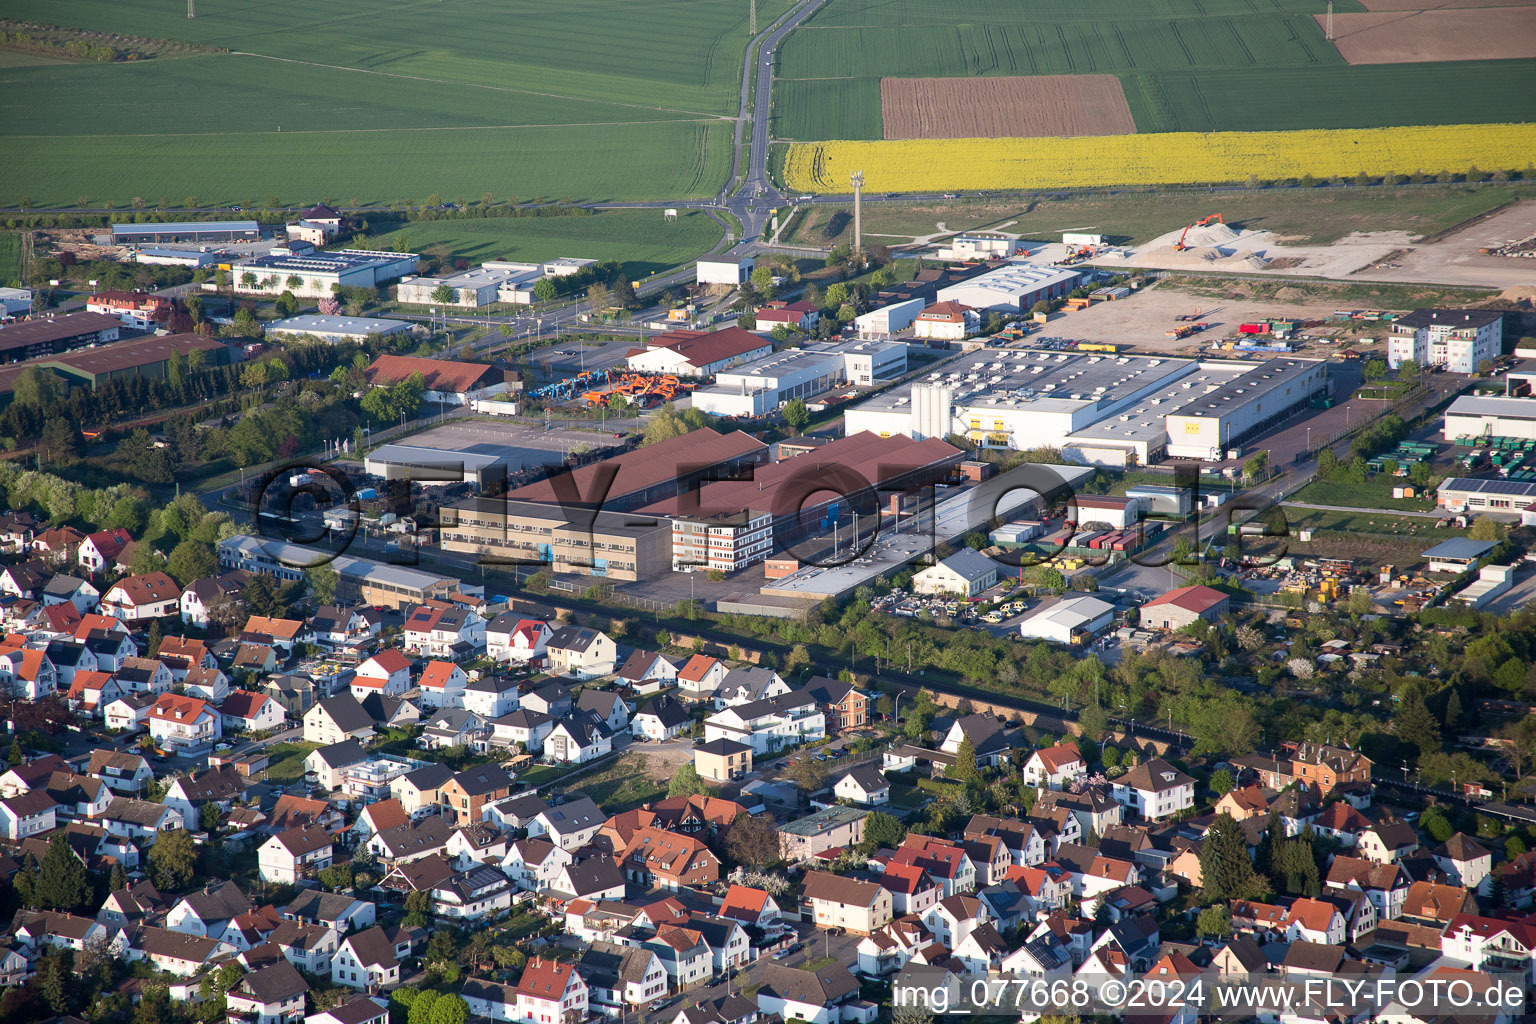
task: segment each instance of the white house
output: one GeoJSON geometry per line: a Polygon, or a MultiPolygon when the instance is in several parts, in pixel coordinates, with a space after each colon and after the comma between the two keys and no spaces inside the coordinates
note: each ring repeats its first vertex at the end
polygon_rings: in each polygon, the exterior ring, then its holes
{"type": "Polygon", "coordinates": [[[1087,777],[1087,765],[1076,746],[1070,742],[1065,742],[1035,751],[1025,763],[1022,770],[1022,776],[1025,783],[1038,788],[1044,786],[1053,790],[1060,790],[1067,782],[1087,777]]]}
{"type": "Polygon", "coordinates": [[[975,550],[965,548],[934,565],[921,570],[913,576],[912,585],[915,593],[953,595],[965,598],[975,597],[996,584],[998,580],[999,570],[998,564],[975,550]]]}
{"type": "Polygon", "coordinates": [[[17,842],[34,835],[51,831],[56,827],[57,805],[44,789],[35,789],[24,793],[0,799],[0,837],[17,842]]]}
{"type": "Polygon", "coordinates": [[[1123,776],[1113,781],[1112,796],[1122,806],[1148,820],[1159,820],[1170,817],[1193,807],[1195,780],[1159,758],[1153,758],[1137,766],[1123,776]]]}
{"type": "Polygon", "coordinates": [[[555,631],[545,643],[551,673],[582,679],[589,679],[613,673],[616,669],[617,647],[612,639],[600,631],[591,628],[567,625],[555,631]]]}
{"type": "Polygon", "coordinates": [[[450,658],[465,654],[476,654],[486,648],[485,621],[475,611],[446,602],[434,600],[414,607],[405,619],[403,626],[403,644],[407,650],[437,658],[450,658]]]}
{"type": "Polygon", "coordinates": [[[229,1019],[243,1021],[247,1024],[292,1024],[303,1016],[306,994],[309,990],[308,984],[291,963],[284,959],[258,969],[244,976],[237,985],[226,992],[226,1003],[229,1019]]]}
{"type": "Polygon", "coordinates": [[[419,703],[424,708],[462,708],[464,693],[468,683],[468,676],[462,668],[450,661],[433,660],[424,668],[419,681],[420,694],[419,703]]]}
{"type": "Polygon", "coordinates": [[[401,696],[411,685],[411,661],[400,650],[388,649],[378,653],[362,662],[357,668],[350,687],[353,696],[359,700],[375,693],[387,696],[401,696]]]}
{"type": "Polygon", "coordinates": [[[543,656],[549,639],[553,632],[547,622],[517,617],[510,613],[504,613],[495,617],[487,626],[485,633],[487,656],[498,662],[526,663],[543,656]]]}
{"type": "Polygon", "coordinates": [[[219,710],[225,733],[252,732],[266,732],[279,728],[285,722],[285,711],[277,701],[266,695],[243,690],[234,690],[225,699],[219,710]]]}
{"type": "Polygon", "coordinates": [[[302,879],[313,879],[317,872],[332,865],[333,847],[331,836],[324,829],[313,826],[301,826],[289,829],[272,837],[258,848],[258,870],[263,881],[278,884],[296,884],[302,879]]]}
{"type": "Polygon", "coordinates": [[[674,738],[682,733],[692,722],[692,718],[679,700],[668,695],[654,697],[637,711],[630,723],[631,733],[636,739],[653,742],[659,742],[674,738]]]}
{"type": "Polygon", "coordinates": [[[333,983],[356,989],[386,990],[398,985],[401,979],[401,960],[411,954],[411,940],[403,930],[397,929],[390,932],[376,925],[347,936],[342,941],[332,962],[331,977],[333,983]]]}
{"type": "Polygon", "coordinates": [[[854,767],[842,775],[833,786],[833,794],[836,798],[867,806],[883,805],[890,801],[890,785],[875,763],[865,763],[854,767]]]}
{"type": "MultiPolygon", "coordinates": [[[[841,1024],[848,1021],[863,1020],[862,1016],[845,1012],[857,1008],[845,1004],[857,1001],[860,988],[859,982],[846,967],[839,964],[816,971],[797,969],[770,962],[764,969],[762,983],[755,996],[759,1011],[764,1015],[777,1014],[784,1020],[800,1020],[812,1024],[841,1024]]],[[[870,1006],[869,1020],[874,1018],[875,1008],[870,1006]]]]}
{"type": "Polygon", "coordinates": [[[486,719],[496,718],[516,710],[519,705],[519,682],[502,675],[483,675],[478,679],[471,681],[465,686],[462,698],[462,708],[486,719]]]}
{"type": "Polygon", "coordinates": [[[590,712],[579,711],[571,715],[558,719],[544,739],[543,748],[544,757],[550,761],[560,763],[584,763],[610,753],[612,749],[612,732],[590,712]]]}
{"type": "Polygon", "coordinates": [[[512,1020],[529,1024],[562,1024],[566,1022],[584,1020],[588,1014],[588,986],[572,964],[535,958],[528,963],[516,987],[516,1001],[512,1020]]]}
{"type": "Polygon", "coordinates": [[[719,711],[705,719],[705,742],[725,739],[751,746],[755,757],[789,747],[820,740],[826,737],[825,717],[814,697],[802,692],[794,692],[719,711]]]}
{"type": "Polygon", "coordinates": [[[204,700],[164,692],[156,700],[150,710],[148,718],[148,730],[160,748],[169,751],[192,750],[209,747],[223,736],[222,716],[204,700]]]}
{"type": "Polygon", "coordinates": [[[138,576],[130,576],[112,585],[103,596],[100,606],[102,614],[133,622],[179,615],[181,588],[164,572],[152,572],[138,576]]]}
{"type": "Polygon", "coordinates": [[[303,715],[303,733],[305,742],[332,744],[347,739],[365,740],[373,736],[375,731],[373,719],[354,696],[347,692],[323,700],[309,708],[303,715]]]}

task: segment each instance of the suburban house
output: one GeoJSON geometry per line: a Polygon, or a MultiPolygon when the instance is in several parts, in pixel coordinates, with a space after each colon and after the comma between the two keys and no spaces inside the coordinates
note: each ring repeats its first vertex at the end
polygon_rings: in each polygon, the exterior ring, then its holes
{"type": "Polygon", "coordinates": [[[813,676],[803,690],[815,699],[825,718],[827,730],[833,734],[861,728],[869,724],[869,698],[851,684],[831,679],[824,676],[813,676]]]}
{"type": "Polygon", "coordinates": [[[1158,757],[1144,762],[1113,782],[1112,795],[1122,806],[1148,820],[1159,820],[1173,816],[1193,806],[1195,780],[1158,757]]]}
{"type": "Polygon", "coordinates": [[[101,598],[100,609],[102,614],[131,622],[168,617],[179,613],[181,588],[164,572],[152,572],[138,576],[130,576],[112,585],[101,598]]]}
{"type": "Polygon", "coordinates": [[[301,879],[313,879],[317,872],[332,865],[332,836],[322,828],[306,825],[289,829],[274,836],[261,845],[258,850],[258,869],[263,881],[278,884],[298,884],[301,879]]]}
{"type": "Polygon", "coordinates": [[[891,921],[893,917],[892,893],[877,883],[859,881],[822,871],[807,871],[804,882],[804,894],[813,909],[815,925],[822,928],[841,927],[854,934],[869,935],[891,921]]]}
{"type": "Polygon", "coordinates": [[[567,625],[555,630],[545,643],[550,673],[582,679],[589,679],[613,673],[616,667],[617,648],[613,640],[600,631],[591,628],[567,625]]]}
{"type": "Polygon", "coordinates": [[[367,740],[375,734],[375,723],[358,699],[348,692],[319,701],[302,715],[304,741],[325,744],[334,744],[346,739],[367,740]]]}
{"type": "Polygon", "coordinates": [[[1022,770],[1022,776],[1025,783],[1038,788],[1044,786],[1053,790],[1061,790],[1068,781],[1087,777],[1087,765],[1075,745],[1069,741],[1035,751],[1025,763],[1022,770]]]}
{"type": "Polygon", "coordinates": [[[553,633],[547,622],[517,617],[512,613],[502,613],[494,618],[486,627],[485,634],[487,656],[499,662],[527,663],[543,656],[549,639],[553,633]]]}
{"type": "Polygon", "coordinates": [[[864,763],[849,769],[833,784],[832,791],[836,798],[867,806],[881,805],[889,802],[891,786],[875,763],[864,763]]]}

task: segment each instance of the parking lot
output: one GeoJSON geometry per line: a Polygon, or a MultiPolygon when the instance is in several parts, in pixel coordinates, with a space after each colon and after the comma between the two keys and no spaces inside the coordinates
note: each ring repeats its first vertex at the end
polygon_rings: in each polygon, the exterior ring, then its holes
{"type": "Polygon", "coordinates": [[[531,358],[539,384],[562,379],[582,372],[622,365],[628,352],[636,348],[645,348],[643,340],[638,338],[609,342],[566,340],[555,343],[532,354],[531,358]]]}

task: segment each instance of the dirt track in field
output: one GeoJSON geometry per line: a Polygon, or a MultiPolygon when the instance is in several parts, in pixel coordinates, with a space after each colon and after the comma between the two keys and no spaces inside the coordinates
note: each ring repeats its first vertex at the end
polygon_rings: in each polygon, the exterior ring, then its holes
{"type": "Polygon", "coordinates": [[[1054,137],[1135,133],[1136,128],[1118,79],[1111,75],[1046,76],[902,79],[885,77],[881,82],[882,115],[886,140],[965,138],[1054,137]]]}
{"type": "MultiPolygon", "coordinates": [[[[1334,15],[1334,46],[1351,65],[1446,61],[1536,58],[1536,5],[1469,9],[1405,10],[1334,15]]],[[[1326,16],[1316,15],[1320,25],[1326,25],[1326,16]]]]}

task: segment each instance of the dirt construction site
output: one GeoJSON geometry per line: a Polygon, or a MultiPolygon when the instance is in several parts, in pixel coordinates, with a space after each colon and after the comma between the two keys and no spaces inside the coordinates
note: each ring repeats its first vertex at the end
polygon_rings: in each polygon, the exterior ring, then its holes
{"type": "Polygon", "coordinates": [[[1482,286],[1503,289],[1536,285],[1536,261],[1479,252],[1536,235],[1536,200],[1517,203],[1426,243],[1404,231],[1355,232],[1329,245],[1293,245],[1283,236],[1266,231],[1241,229],[1219,223],[1171,231],[1140,246],[1116,250],[1092,262],[1105,269],[1136,267],[1224,273],[1255,273],[1372,281],[1482,286]]]}
{"type": "Polygon", "coordinates": [[[1137,130],[1119,79],[1112,75],[1047,75],[1023,77],[931,78],[914,79],[890,78],[881,79],[881,102],[886,140],[957,138],[1052,137],[1131,134],[1137,130]]]}

